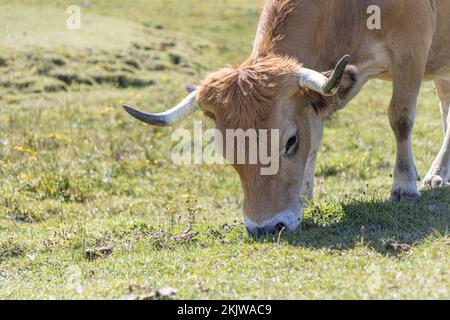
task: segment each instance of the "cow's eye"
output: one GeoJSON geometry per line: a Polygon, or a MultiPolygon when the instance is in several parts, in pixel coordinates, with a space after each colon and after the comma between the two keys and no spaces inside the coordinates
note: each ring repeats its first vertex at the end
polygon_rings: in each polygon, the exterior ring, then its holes
{"type": "Polygon", "coordinates": [[[297,146],[298,139],[297,135],[295,135],[288,139],[285,150],[286,155],[287,154],[289,154],[295,151],[297,146]]]}

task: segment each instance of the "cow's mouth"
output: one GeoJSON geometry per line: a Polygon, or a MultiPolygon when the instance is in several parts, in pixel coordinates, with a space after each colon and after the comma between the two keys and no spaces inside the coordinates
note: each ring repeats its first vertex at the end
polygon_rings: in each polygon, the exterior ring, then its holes
{"type": "Polygon", "coordinates": [[[271,235],[285,231],[289,231],[288,232],[296,230],[299,226],[301,222],[301,216],[299,210],[287,210],[277,214],[272,218],[260,224],[251,221],[245,213],[244,216],[244,223],[247,231],[250,236],[254,236],[258,237],[262,236],[271,235]]]}

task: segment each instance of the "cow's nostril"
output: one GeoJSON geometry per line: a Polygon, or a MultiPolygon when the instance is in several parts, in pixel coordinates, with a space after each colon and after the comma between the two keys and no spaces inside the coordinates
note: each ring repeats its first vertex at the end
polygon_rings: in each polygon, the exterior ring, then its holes
{"type": "Polygon", "coordinates": [[[284,231],[288,230],[287,229],[286,225],[283,223],[279,223],[274,226],[266,227],[258,227],[252,228],[246,227],[247,232],[250,236],[257,237],[265,236],[270,235],[284,231]]]}

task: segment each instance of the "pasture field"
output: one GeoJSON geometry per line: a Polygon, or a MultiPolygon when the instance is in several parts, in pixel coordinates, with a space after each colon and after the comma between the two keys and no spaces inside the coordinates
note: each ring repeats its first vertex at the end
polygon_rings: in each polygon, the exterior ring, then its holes
{"type": "MultiPolygon", "coordinates": [[[[348,107],[328,121],[316,171],[315,193],[317,202],[309,206],[299,231],[255,240],[247,236],[241,218],[242,192],[237,174],[228,166],[175,166],[170,159],[172,128],[152,128],[132,120],[120,107],[125,101],[147,110],[159,111],[178,102],[185,94],[183,87],[188,82],[197,83],[209,72],[230,63],[240,63],[249,53],[263,1],[216,0],[80,1],[82,17],[80,30],[68,30],[66,8],[75,1],[0,0],[0,299],[112,299],[153,297],[158,289],[173,287],[178,299],[246,298],[275,299],[450,299],[450,240],[448,230],[450,218],[450,189],[424,190],[419,204],[391,204],[388,199],[395,154],[394,139],[387,120],[387,107],[391,92],[390,82],[372,81],[348,107]]],[[[443,136],[437,98],[431,83],[424,83],[420,97],[417,122],[414,132],[414,147],[419,174],[423,177],[438,151],[443,136]]],[[[202,113],[179,126],[192,130],[194,120],[203,119],[202,113]]]]}

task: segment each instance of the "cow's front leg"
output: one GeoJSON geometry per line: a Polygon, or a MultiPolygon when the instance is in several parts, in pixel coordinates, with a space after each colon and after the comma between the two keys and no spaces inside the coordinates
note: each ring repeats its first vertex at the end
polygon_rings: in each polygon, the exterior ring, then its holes
{"type": "Polygon", "coordinates": [[[301,200],[305,205],[308,201],[312,202],[313,200],[314,177],[315,171],[315,165],[317,157],[317,150],[311,150],[309,154],[308,159],[306,163],[303,178],[301,192],[301,200]]]}
{"type": "Polygon", "coordinates": [[[322,141],[323,135],[324,123],[322,119],[311,108],[306,111],[308,118],[310,127],[311,143],[311,149],[306,163],[304,172],[303,177],[301,191],[301,201],[305,204],[309,201],[313,201],[313,194],[315,171],[315,166],[319,149],[322,141]]]}
{"type": "Polygon", "coordinates": [[[450,107],[450,82],[441,80],[436,80],[435,83],[436,90],[440,100],[441,113],[443,122],[444,136],[444,141],[438,155],[433,163],[422,184],[422,187],[430,187],[435,188],[449,185],[450,171],[450,115],[449,111],[450,107]]]}
{"type": "Polygon", "coordinates": [[[417,182],[419,179],[415,165],[412,147],[412,131],[414,124],[416,112],[416,105],[422,76],[418,73],[414,74],[411,70],[402,70],[406,72],[394,74],[393,95],[389,109],[389,116],[390,124],[395,134],[397,149],[397,154],[391,193],[391,200],[409,202],[416,200],[421,195],[417,188],[417,182]]]}

